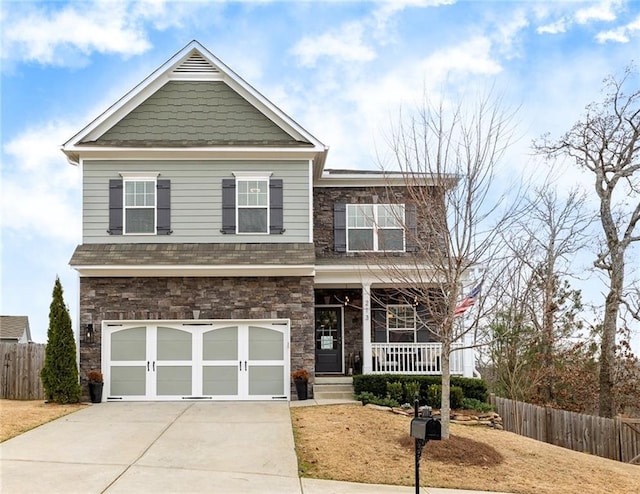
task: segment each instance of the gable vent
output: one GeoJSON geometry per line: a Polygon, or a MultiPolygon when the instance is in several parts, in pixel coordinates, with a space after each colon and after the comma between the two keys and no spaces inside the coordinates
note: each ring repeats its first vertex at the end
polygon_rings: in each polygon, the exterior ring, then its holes
{"type": "Polygon", "coordinates": [[[219,73],[219,70],[199,53],[195,52],[187,58],[184,62],[173,70],[173,74],[212,74],[219,73]]]}

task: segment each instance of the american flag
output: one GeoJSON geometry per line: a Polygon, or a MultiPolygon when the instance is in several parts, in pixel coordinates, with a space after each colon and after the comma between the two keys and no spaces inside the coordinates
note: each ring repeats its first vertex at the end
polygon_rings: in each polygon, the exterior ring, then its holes
{"type": "Polygon", "coordinates": [[[482,280],[476,287],[472,289],[462,301],[456,306],[454,310],[453,317],[457,317],[461,315],[469,308],[474,305],[481,291],[482,280]]]}

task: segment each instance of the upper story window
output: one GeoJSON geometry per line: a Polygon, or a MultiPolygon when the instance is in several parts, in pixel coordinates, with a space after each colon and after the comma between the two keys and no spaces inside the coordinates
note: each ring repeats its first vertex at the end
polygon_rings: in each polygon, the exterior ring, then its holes
{"type": "Polygon", "coordinates": [[[156,234],[156,179],[147,179],[137,178],[135,179],[124,179],[124,234],[156,234]]]}
{"type": "Polygon", "coordinates": [[[222,224],[221,233],[226,234],[281,234],[285,232],[283,221],[283,179],[273,178],[271,172],[233,172],[234,178],[222,178],[222,224]]]}
{"type": "Polygon", "coordinates": [[[237,202],[237,233],[269,233],[269,179],[254,179],[236,178],[237,202]]]}
{"type": "Polygon", "coordinates": [[[415,308],[410,305],[387,305],[387,329],[389,342],[417,342],[416,325],[416,317],[415,308]]]}
{"type": "Polygon", "coordinates": [[[404,205],[384,204],[348,204],[346,208],[347,222],[346,226],[347,232],[347,251],[405,251],[404,210],[404,205]]]}
{"type": "Polygon", "coordinates": [[[171,225],[171,180],[164,178],[160,179],[158,175],[151,175],[147,172],[120,172],[122,178],[109,180],[109,208],[108,213],[109,227],[107,231],[110,235],[168,235],[172,234],[171,225]]]}

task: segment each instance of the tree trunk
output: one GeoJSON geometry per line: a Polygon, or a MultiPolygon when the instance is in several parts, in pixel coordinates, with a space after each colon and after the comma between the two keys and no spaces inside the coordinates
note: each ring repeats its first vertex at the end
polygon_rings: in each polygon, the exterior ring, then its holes
{"type": "Polygon", "coordinates": [[[441,411],[441,439],[444,440],[449,439],[450,425],[450,358],[451,344],[448,338],[443,338],[442,345],[441,365],[442,377],[441,411]]]}
{"type": "Polygon", "coordinates": [[[615,358],[615,347],[617,328],[617,322],[624,278],[624,258],[622,254],[611,249],[610,288],[605,301],[605,311],[602,332],[600,358],[599,389],[599,413],[601,417],[613,418],[616,410],[613,391],[614,381],[613,374],[615,358]]]}

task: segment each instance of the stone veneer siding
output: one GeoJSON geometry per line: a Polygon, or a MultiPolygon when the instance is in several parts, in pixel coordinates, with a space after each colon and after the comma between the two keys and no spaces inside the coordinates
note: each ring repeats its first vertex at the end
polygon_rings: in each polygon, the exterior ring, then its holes
{"type": "MultiPolygon", "coordinates": [[[[92,321],[95,332],[93,343],[80,342],[80,373],[84,399],[88,399],[87,372],[93,369],[101,369],[101,321],[106,320],[193,320],[193,309],[200,309],[200,319],[266,319],[287,318],[291,320],[290,348],[291,369],[305,368],[313,377],[315,365],[314,340],[314,294],[312,277],[245,277],[239,278],[219,277],[167,277],[149,278],[127,277],[110,278],[80,277],[80,320],[82,326],[92,321]]],[[[292,383],[291,399],[296,399],[295,388],[292,383]]]]}
{"type": "MultiPolygon", "coordinates": [[[[334,218],[334,204],[369,204],[374,203],[374,196],[377,196],[377,203],[382,204],[400,203],[404,204],[409,202],[406,187],[317,187],[313,189],[314,225],[314,240],[317,258],[369,257],[376,255],[371,253],[340,253],[334,251],[334,236],[333,232],[334,218]]],[[[417,218],[419,245],[424,247],[430,244],[435,236],[433,232],[429,232],[426,222],[420,219],[420,213],[426,211],[425,206],[417,207],[417,218]]],[[[387,257],[400,257],[411,254],[399,253],[387,253],[387,257]]]]}

